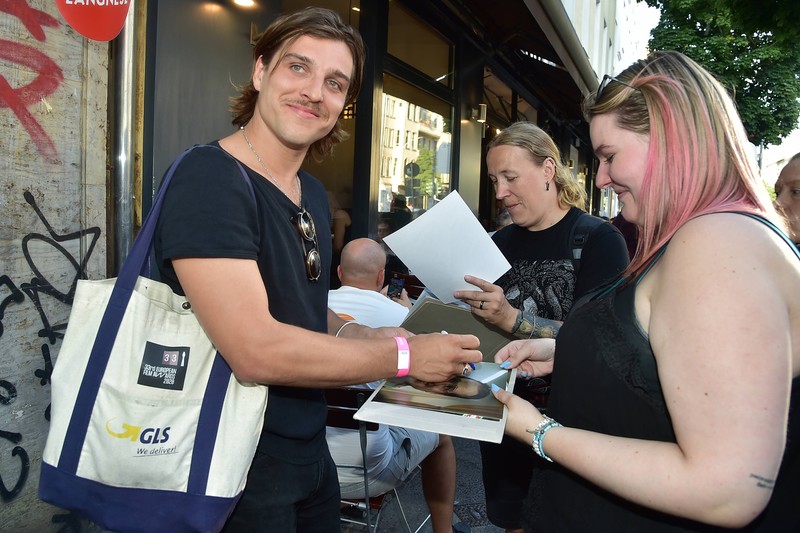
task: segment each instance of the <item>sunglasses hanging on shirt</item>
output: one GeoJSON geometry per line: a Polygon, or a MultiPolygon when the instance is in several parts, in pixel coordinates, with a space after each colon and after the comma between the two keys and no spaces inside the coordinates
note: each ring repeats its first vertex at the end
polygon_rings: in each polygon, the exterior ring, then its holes
{"type": "Polygon", "coordinates": [[[316,231],[314,222],[310,214],[303,207],[300,211],[291,219],[301,236],[303,244],[303,252],[305,256],[305,264],[308,280],[315,282],[321,277],[321,258],[319,250],[316,231]],[[310,243],[312,248],[307,248],[310,243]]]}

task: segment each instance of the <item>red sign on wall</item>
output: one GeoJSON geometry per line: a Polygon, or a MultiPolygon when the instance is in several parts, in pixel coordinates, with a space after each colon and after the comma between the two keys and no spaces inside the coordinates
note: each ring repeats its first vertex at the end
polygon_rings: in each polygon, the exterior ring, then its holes
{"type": "Polygon", "coordinates": [[[61,14],[69,25],[79,33],[87,38],[98,41],[109,41],[115,38],[121,31],[124,25],[130,5],[130,0],[56,0],[56,4],[61,14]]]}

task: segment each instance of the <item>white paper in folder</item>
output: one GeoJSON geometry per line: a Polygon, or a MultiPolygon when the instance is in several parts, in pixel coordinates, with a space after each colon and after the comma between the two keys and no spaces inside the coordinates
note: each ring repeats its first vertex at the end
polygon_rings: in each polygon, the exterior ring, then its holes
{"type": "Polygon", "coordinates": [[[385,237],[384,241],[422,283],[440,300],[447,303],[456,302],[453,293],[457,290],[475,290],[474,286],[463,281],[467,274],[493,282],[510,269],[510,265],[472,212],[457,192],[453,191],[433,207],[405,226],[385,237]]]}

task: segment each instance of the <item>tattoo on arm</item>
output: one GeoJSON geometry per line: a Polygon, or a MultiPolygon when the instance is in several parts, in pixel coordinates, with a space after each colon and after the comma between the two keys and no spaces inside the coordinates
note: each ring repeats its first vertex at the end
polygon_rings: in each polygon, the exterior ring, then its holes
{"type": "Polygon", "coordinates": [[[770,490],[774,490],[775,480],[767,478],[751,473],[749,477],[755,479],[758,487],[770,490]]]}
{"type": "Polygon", "coordinates": [[[531,313],[522,311],[522,319],[519,327],[515,334],[519,338],[555,338],[561,326],[562,322],[538,317],[531,313]]]}

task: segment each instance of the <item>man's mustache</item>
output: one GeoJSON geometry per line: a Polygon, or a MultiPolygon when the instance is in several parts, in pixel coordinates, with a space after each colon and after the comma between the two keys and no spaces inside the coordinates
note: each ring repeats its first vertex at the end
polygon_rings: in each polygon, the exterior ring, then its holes
{"type": "Polygon", "coordinates": [[[304,107],[311,111],[315,114],[324,119],[327,119],[329,115],[325,109],[318,103],[305,100],[289,100],[285,102],[288,104],[304,107]]]}

